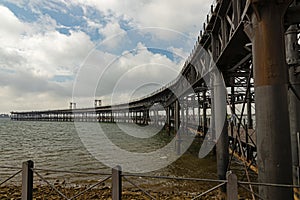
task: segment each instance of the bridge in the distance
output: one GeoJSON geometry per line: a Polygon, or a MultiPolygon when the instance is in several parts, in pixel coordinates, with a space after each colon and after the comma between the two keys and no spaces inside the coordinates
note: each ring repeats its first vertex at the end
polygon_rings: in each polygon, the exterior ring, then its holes
{"type": "MultiPolygon", "coordinates": [[[[36,111],[26,112],[11,112],[11,120],[71,121],[120,122],[128,123],[151,124],[164,127],[180,138],[179,129],[189,131],[194,130],[204,134],[211,125],[218,123],[219,118],[212,115],[223,113],[220,109],[223,90],[218,89],[218,81],[210,82],[212,74],[216,76],[214,65],[221,72],[226,88],[226,98],[227,108],[224,115],[224,128],[216,146],[218,173],[219,178],[225,179],[230,156],[228,150],[230,146],[232,155],[238,151],[247,165],[256,165],[258,169],[258,182],[265,183],[299,185],[299,155],[300,109],[300,49],[299,44],[300,0],[219,0],[211,7],[211,11],[196,42],[191,54],[187,59],[178,77],[168,85],[149,95],[123,104],[104,106],[96,105],[91,108],[74,108],[59,110],[36,111]]],[[[267,187],[261,186],[259,190],[260,196],[266,199],[293,199],[293,194],[293,189],[281,187],[267,187]]],[[[297,197],[297,189],[294,194],[297,197]]]]}

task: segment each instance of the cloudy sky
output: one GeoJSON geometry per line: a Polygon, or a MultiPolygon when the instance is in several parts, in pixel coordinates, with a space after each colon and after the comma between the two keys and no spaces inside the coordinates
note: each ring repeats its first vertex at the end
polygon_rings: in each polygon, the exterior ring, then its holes
{"type": "Polygon", "coordinates": [[[102,99],[104,104],[126,101],[148,93],[169,82],[177,76],[185,60],[191,51],[208,13],[212,0],[108,0],[10,0],[0,0],[0,102],[0,113],[9,113],[10,111],[39,110],[58,108],[67,108],[70,101],[75,101],[78,107],[92,106],[95,98],[102,99]]]}

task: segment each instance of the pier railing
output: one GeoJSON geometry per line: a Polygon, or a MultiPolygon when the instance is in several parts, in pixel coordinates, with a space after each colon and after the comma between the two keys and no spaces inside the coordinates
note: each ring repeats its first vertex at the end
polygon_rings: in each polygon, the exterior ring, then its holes
{"type": "MultiPolygon", "coordinates": [[[[238,200],[238,192],[242,189],[252,194],[252,199],[264,199],[251,189],[254,186],[277,187],[292,188],[300,188],[300,186],[282,184],[262,183],[238,181],[237,176],[230,171],[227,174],[227,179],[225,180],[204,179],[198,178],[175,177],[165,176],[156,176],[137,174],[123,174],[121,167],[118,166],[112,169],[110,173],[88,172],[41,169],[35,168],[33,161],[27,161],[22,164],[22,168],[14,167],[0,166],[1,169],[9,169],[15,171],[9,177],[4,180],[0,180],[0,189],[9,181],[16,177],[17,175],[21,175],[22,182],[21,186],[16,189],[21,191],[21,200],[32,200],[37,189],[34,183],[34,176],[38,177],[43,184],[50,188],[50,191],[55,193],[61,199],[71,200],[79,198],[80,199],[87,193],[93,189],[100,193],[103,188],[103,184],[110,184],[110,187],[106,187],[110,193],[107,198],[111,198],[114,200],[126,199],[126,195],[122,189],[124,183],[126,183],[131,185],[139,191],[138,194],[150,199],[155,199],[160,198],[152,192],[147,189],[145,189],[137,183],[137,180],[151,179],[173,181],[187,181],[200,182],[213,185],[210,189],[202,192],[197,191],[191,195],[189,195],[189,198],[194,199],[208,198],[206,195],[220,188],[224,191],[227,190],[226,195],[228,200],[238,200]],[[78,190],[76,194],[68,195],[64,194],[62,187],[55,183],[51,183],[46,175],[42,175],[42,172],[51,173],[49,172],[60,173],[68,173],[86,175],[96,175],[102,177],[91,185],[78,190]]],[[[1,195],[9,195],[3,193],[6,191],[1,191],[0,194],[1,199],[2,199],[1,195]]]]}

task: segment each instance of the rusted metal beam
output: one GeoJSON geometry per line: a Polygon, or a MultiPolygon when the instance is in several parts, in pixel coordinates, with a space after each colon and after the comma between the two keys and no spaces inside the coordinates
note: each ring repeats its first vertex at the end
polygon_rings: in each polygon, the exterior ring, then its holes
{"type": "MultiPolygon", "coordinates": [[[[252,5],[254,12],[252,16],[253,36],[252,40],[253,44],[253,59],[254,69],[255,91],[256,113],[256,126],[257,140],[258,162],[259,171],[258,178],[258,182],[288,184],[292,184],[292,163],[289,119],[287,89],[288,89],[287,70],[285,59],[284,34],[283,19],[286,10],[291,2],[290,0],[271,0],[267,1],[261,0],[253,0],[252,5]]],[[[292,188],[279,188],[260,186],[259,191],[260,195],[265,199],[279,200],[284,199],[293,199],[292,188]]]]}
{"type": "Polygon", "coordinates": [[[244,27],[243,23],[240,23],[229,41],[222,49],[222,51],[216,62],[217,66],[223,71],[226,71],[230,66],[234,66],[238,63],[249,54],[249,52],[245,47],[245,45],[249,43],[250,41],[245,32],[244,31],[244,27]]]}

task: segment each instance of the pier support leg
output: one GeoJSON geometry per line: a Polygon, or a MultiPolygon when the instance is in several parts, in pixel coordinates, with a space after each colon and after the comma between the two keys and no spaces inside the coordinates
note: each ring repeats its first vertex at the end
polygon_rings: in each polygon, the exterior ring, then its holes
{"type": "Polygon", "coordinates": [[[201,119],[200,114],[201,116],[200,110],[201,106],[200,105],[200,95],[201,94],[197,93],[197,100],[198,104],[197,105],[197,109],[198,123],[198,129],[196,130],[201,131],[201,119]]]}
{"type": "Polygon", "coordinates": [[[176,137],[176,151],[179,156],[181,153],[181,134],[179,130],[180,124],[180,111],[179,100],[176,100],[175,102],[174,111],[175,109],[174,115],[175,113],[174,120],[174,126],[176,137]]]}
{"type": "Polygon", "coordinates": [[[186,106],[185,112],[185,116],[182,117],[185,118],[184,123],[181,125],[184,127],[183,130],[186,135],[187,131],[187,125],[189,121],[189,100],[187,96],[185,103],[185,108],[186,106]]]}
{"type": "Polygon", "coordinates": [[[168,106],[166,110],[166,118],[167,116],[166,122],[167,120],[166,129],[167,133],[170,137],[171,120],[170,119],[170,106],[168,106]]]}
{"type": "MultiPolygon", "coordinates": [[[[228,124],[226,120],[224,126],[224,127],[222,132],[220,136],[216,145],[217,166],[217,169],[218,179],[223,180],[227,179],[226,178],[226,174],[229,162],[229,154],[228,147],[229,149],[228,136],[228,124]]],[[[226,187],[224,186],[225,187],[221,187],[221,192],[226,192],[226,187]]]]}
{"type": "MultiPolygon", "coordinates": [[[[234,128],[235,122],[233,120],[236,118],[232,115],[235,115],[235,89],[233,85],[231,88],[231,101],[232,111],[231,115],[232,113],[231,119],[233,119],[229,121],[231,121],[230,128],[231,126],[231,136],[233,140],[234,138],[234,128]]],[[[234,82],[232,84],[234,85],[235,84],[235,80],[234,77],[232,81],[234,82]]]]}
{"type": "MultiPolygon", "coordinates": [[[[287,69],[285,58],[284,34],[283,21],[283,16],[291,0],[271,0],[267,1],[263,0],[257,0],[252,3],[254,10],[252,18],[253,31],[254,35],[252,39],[253,45],[253,58],[255,86],[256,118],[257,147],[258,157],[258,181],[261,182],[287,184],[292,184],[292,160],[290,144],[291,145],[288,107],[287,88],[288,90],[287,69]]],[[[259,190],[260,196],[265,199],[279,200],[284,199],[293,199],[293,194],[291,188],[259,186],[259,190]]]]}
{"type": "Polygon", "coordinates": [[[208,127],[207,120],[208,122],[207,117],[207,104],[206,91],[203,91],[203,130],[204,136],[207,132],[208,127]]]}
{"type": "Polygon", "coordinates": [[[185,131],[185,125],[186,121],[185,112],[184,112],[187,108],[185,104],[186,102],[187,101],[183,99],[182,102],[182,104],[179,110],[180,110],[180,116],[179,120],[181,120],[180,125],[182,126],[182,130],[185,131]]]}
{"type": "MultiPolygon", "coordinates": [[[[299,50],[299,46],[297,37],[298,31],[297,25],[293,25],[289,27],[286,33],[286,47],[287,59],[289,74],[290,85],[289,92],[289,114],[290,120],[291,142],[292,152],[293,174],[293,181],[294,185],[299,185],[300,182],[299,177],[299,154],[298,137],[297,132],[300,132],[300,101],[298,98],[300,95],[300,77],[299,50]]],[[[300,190],[295,188],[294,192],[295,199],[300,199],[300,190]]]]}
{"type": "MultiPolygon", "coordinates": [[[[212,93],[214,99],[213,100],[214,104],[213,102],[212,110],[213,114],[212,118],[213,122],[212,121],[213,126],[212,128],[215,133],[215,138],[217,141],[216,146],[217,168],[218,179],[222,180],[226,180],[226,175],[229,162],[229,157],[228,126],[226,113],[226,88],[222,85],[222,81],[219,77],[219,72],[216,72],[216,74],[214,78],[214,87],[212,93]]],[[[220,188],[222,194],[223,192],[225,196],[226,189],[226,186],[220,188]]]]}
{"type": "Polygon", "coordinates": [[[249,94],[248,92],[246,99],[247,97],[247,125],[249,129],[252,129],[253,127],[252,112],[252,104],[251,106],[252,101],[251,96],[251,87],[249,84],[248,88],[249,86],[249,94]]]}
{"type": "Polygon", "coordinates": [[[194,94],[191,102],[193,103],[191,103],[192,109],[192,117],[191,122],[194,124],[196,124],[195,109],[195,105],[197,105],[196,100],[197,102],[196,97],[194,94]]]}

